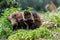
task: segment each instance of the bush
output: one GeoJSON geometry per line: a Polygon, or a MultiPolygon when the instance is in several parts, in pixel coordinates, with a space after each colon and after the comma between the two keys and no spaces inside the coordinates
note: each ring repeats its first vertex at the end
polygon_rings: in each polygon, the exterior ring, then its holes
{"type": "Polygon", "coordinates": [[[27,30],[29,31],[25,30],[18,30],[17,33],[14,34],[8,37],[10,38],[7,39],[12,40],[30,40],[42,38],[51,38],[52,36],[51,32],[46,28],[45,27],[42,27],[38,28],[34,30],[27,30]]]}
{"type": "MultiPolygon", "coordinates": [[[[8,22],[7,17],[8,17],[8,15],[10,15],[12,13],[16,11],[23,11],[23,10],[21,10],[21,8],[13,8],[12,6],[11,8],[7,8],[6,10],[4,10],[3,16],[0,17],[0,38],[8,38],[9,40],[15,40],[16,38],[17,40],[34,40],[34,39],[44,38],[47,39],[47,38],[51,38],[52,37],[52,33],[50,32],[51,30],[48,29],[46,27],[42,26],[41,27],[33,30],[23,30],[24,29],[16,30],[16,31],[13,31],[11,30],[11,24],[8,22]]],[[[49,12],[46,12],[46,14],[43,15],[42,13],[41,16],[43,16],[43,20],[46,22],[46,21],[49,21],[52,20],[53,22],[55,22],[55,23],[60,23],[59,15],[60,16],[59,14],[60,12],[55,12],[55,14],[53,14],[49,12]]],[[[28,10],[32,10],[32,8],[28,7],[28,10]]],[[[56,31],[60,31],[58,28],[56,28],[56,31]]],[[[55,31],[54,29],[53,31],[55,31]]],[[[25,11],[25,10],[24,11],[25,11]]]]}
{"type": "Polygon", "coordinates": [[[11,25],[8,21],[7,19],[8,15],[16,11],[22,10],[20,8],[16,8],[10,7],[12,8],[6,8],[8,9],[4,10],[3,16],[1,16],[0,21],[0,39],[1,37],[5,37],[9,36],[12,30],[11,29],[11,25]]]}

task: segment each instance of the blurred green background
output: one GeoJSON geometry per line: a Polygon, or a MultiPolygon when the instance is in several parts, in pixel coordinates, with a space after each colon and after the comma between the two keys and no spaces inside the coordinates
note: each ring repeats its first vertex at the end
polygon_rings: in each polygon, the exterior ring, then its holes
{"type": "Polygon", "coordinates": [[[35,10],[40,11],[45,11],[45,5],[49,2],[47,1],[51,1],[57,6],[55,7],[59,7],[60,5],[60,0],[0,0],[0,10],[2,10],[6,8],[10,8],[11,6],[16,7],[22,8],[22,10],[29,8],[27,7],[31,7],[35,10]]]}

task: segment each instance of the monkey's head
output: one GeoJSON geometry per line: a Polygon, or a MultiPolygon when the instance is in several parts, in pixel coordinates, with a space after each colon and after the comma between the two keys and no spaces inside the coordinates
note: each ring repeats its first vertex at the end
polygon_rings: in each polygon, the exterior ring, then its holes
{"type": "Polygon", "coordinates": [[[29,19],[27,20],[31,19],[31,13],[29,11],[25,11],[24,14],[25,19],[29,19]]]}
{"type": "Polygon", "coordinates": [[[34,19],[33,14],[29,11],[24,11],[24,15],[25,21],[28,23],[32,23],[30,24],[34,23],[34,19]]]}

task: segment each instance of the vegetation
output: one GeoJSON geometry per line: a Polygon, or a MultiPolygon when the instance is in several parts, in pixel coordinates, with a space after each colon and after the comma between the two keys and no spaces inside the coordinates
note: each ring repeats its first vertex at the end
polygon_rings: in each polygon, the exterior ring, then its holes
{"type": "Polygon", "coordinates": [[[51,38],[52,36],[51,32],[46,28],[42,26],[43,27],[38,28],[34,30],[27,30],[29,31],[25,30],[21,30],[17,31],[18,32],[8,37],[10,38],[7,39],[12,40],[16,40],[14,39],[19,40],[33,40],[41,38],[51,38]]]}
{"type": "MultiPolygon", "coordinates": [[[[14,7],[8,8],[4,10],[4,13],[2,13],[3,16],[0,17],[0,39],[3,39],[3,38],[9,39],[9,40],[15,40],[16,39],[16,40],[40,40],[40,39],[45,39],[45,40],[47,39],[48,40],[48,39],[57,40],[59,38],[60,35],[59,36],[60,28],[59,28],[60,26],[59,25],[60,25],[60,18],[59,17],[60,17],[60,15],[59,15],[60,11],[56,11],[57,12],[52,13],[48,11],[49,12],[41,13],[39,12],[40,15],[42,20],[46,23],[47,22],[51,21],[54,22],[54,26],[52,26],[52,29],[47,29],[47,27],[45,26],[46,24],[42,23],[42,25],[40,27],[33,30],[24,30],[24,29],[16,30],[16,31],[13,31],[11,30],[11,24],[8,22],[7,18],[9,14],[13,13],[13,12],[15,12],[15,11],[25,11],[25,10],[21,10],[21,8],[14,8],[14,7]],[[56,28],[53,27],[56,26],[56,28]],[[57,34],[58,34],[58,37],[57,34]],[[56,36],[53,35],[56,35],[56,36]],[[56,36],[57,36],[57,37],[56,36]]],[[[32,10],[32,8],[31,7],[28,7],[28,10],[32,10]]]]}
{"type": "Polygon", "coordinates": [[[55,12],[46,11],[45,6],[48,2],[49,0],[0,0],[0,40],[59,40],[60,38],[60,7],[59,9],[58,7],[60,6],[60,0],[50,0],[51,1],[55,4],[58,9],[55,11],[55,12]],[[25,10],[28,10],[32,11],[30,10],[38,11],[38,12],[40,16],[42,21],[42,25],[40,27],[33,30],[30,29],[30,30],[19,29],[19,30],[12,31],[11,27],[12,29],[12,27],[11,23],[7,20],[7,17],[12,13],[18,11],[27,11],[25,10]],[[59,11],[56,11],[58,10],[59,10],[59,11]],[[44,13],[44,11],[45,11],[45,12],[44,13]]]}
{"type": "Polygon", "coordinates": [[[1,16],[0,21],[0,38],[3,37],[7,37],[11,32],[12,30],[11,29],[11,25],[8,21],[7,19],[8,15],[18,10],[18,11],[22,9],[18,8],[15,8],[11,7],[10,9],[8,8],[5,10],[3,16],[1,16]],[[4,36],[4,35],[5,35],[6,36],[4,36]]]}

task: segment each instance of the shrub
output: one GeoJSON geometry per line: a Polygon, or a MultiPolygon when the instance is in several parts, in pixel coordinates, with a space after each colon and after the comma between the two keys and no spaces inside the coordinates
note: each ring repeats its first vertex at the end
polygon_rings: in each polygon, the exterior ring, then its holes
{"type": "Polygon", "coordinates": [[[12,30],[11,29],[11,25],[8,21],[7,19],[8,15],[16,11],[22,10],[20,8],[16,8],[10,7],[12,8],[6,8],[8,9],[4,10],[3,16],[1,16],[0,21],[0,38],[4,36],[5,38],[6,36],[7,38],[8,34],[9,36],[12,30]]]}
{"type": "Polygon", "coordinates": [[[48,38],[52,37],[52,35],[50,31],[46,28],[45,27],[41,27],[39,28],[38,28],[34,30],[27,30],[29,31],[25,30],[18,30],[17,33],[14,34],[8,37],[10,38],[7,39],[12,40],[30,40],[42,38],[48,38]]]}

